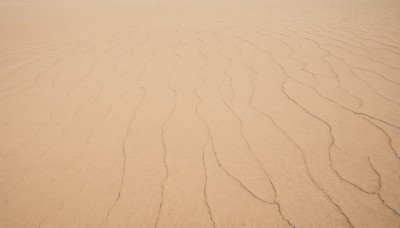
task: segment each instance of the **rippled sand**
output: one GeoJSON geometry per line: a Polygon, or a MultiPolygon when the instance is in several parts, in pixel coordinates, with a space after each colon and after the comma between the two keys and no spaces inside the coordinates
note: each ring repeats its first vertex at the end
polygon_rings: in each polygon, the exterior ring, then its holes
{"type": "Polygon", "coordinates": [[[291,227],[400,227],[400,2],[396,0],[215,0],[86,1],[48,0],[0,0],[0,227],[291,227]]]}

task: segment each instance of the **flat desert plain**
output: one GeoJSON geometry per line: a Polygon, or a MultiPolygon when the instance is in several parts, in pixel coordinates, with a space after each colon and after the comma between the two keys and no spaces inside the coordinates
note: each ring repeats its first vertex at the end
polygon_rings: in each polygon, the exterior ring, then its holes
{"type": "Polygon", "coordinates": [[[0,0],[0,228],[27,227],[139,227],[222,227],[349,227],[400,228],[400,0],[120,0],[0,0]]]}

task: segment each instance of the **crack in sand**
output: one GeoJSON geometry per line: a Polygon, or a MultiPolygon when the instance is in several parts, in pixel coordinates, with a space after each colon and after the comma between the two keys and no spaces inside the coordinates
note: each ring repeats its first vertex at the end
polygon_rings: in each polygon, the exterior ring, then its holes
{"type": "MultiPolygon", "coordinates": [[[[320,189],[333,205],[334,205],[339,209],[341,213],[346,219],[350,225],[350,226],[354,226],[352,224],[342,210],[337,204],[333,202],[329,195],[319,186],[311,175],[311,173],[308,166],[307,161],[305,157],[303,149],[290,137],[288,133],[279,126],[271,116],[264,112],[259,109],[251,103],[251,99],[250,100],[250,104],[256,111],[269,119],[274,125],[274,126],[278,128],[302,154],[303,161],[307,170],[307,173],[310,179],[314,184],[316,186],[320,189]]],[[[284,92],[284,82],[282,85],[282,90],[285,95],[291,100],[289,96],[284,92]]],[[[254,78],[252,82],[253,88],[253,93],[251,98],[254,96],[255,85],[253,84],[254,78]]],[[[262,50],[257,46],[255,45],[256,48],[262,50]]],[[[284,69],[281,65],[281,67],[284,72],[284,69]]],[[[256,73],[254,69],[252,70],[256,73]]],[[[275,61],[274,59],[271,60],[275,61]]],[[[248,41],[248,42],[252,43],[249,41],[248,41]]],[[[276,64],[280,65],[277,63],[276,63],[276,64]]]]}
{"type": "MultiPolygon", "coordinates": [[[[109,107],[95,126],[91,129],[89,133],[86,141],[86,145],[88,145],[89,144],[93,134],[95,131],[102,123],[105,119],[112,111],[115,105],[124,97],[128,94],[128,93],[133,87],[136,83],[137,83],[135,79],[129,86],[127,90],[118,97],[117,98],[109,107]]],[[[142,44],[149,42],[150,38],[149,36],[148,39],[145,41],[133,46],[131,50],[130,58],[131,57],[133,57],[135,50],[136,47],[142,44]]],[[[128,77],[129,76],[128,72],[126,72],[124,77],[128,77]]]]}
{"type": "MultiPolygon", "coordinates": [[[[354,226],[350,221],[346,214],[343,212],[342,208],[338,204],[334,202],[327,192],[318,184],[312,176],[311,174],[303,151],[298,144],[293,141],[294,145],[302,152],[303,163],[304,162],[307,169],[307,172],[310,179],[313,183],[325,196],[336,208],[339,212],[346,220],[350,227],[354,227],[354,226]]],[[[291,79],[297,81],[289,76],[284,67],[274,59],[272,53],[263,49],[262,49],[257,46],[258,49],[263,51],[267,53],[275,63],[276,65],[280,67],[282,71],[286,76],[286,80],[282,83],[281,88],[284,95],[290,100],[299,107],[312,116],[315,116],[312,114],[306,109],[296,101],[290,97],[287,93],[284,88],[287,81],[291,79]]]]}
{"type": "MultiPolygon", "coordinates": [[[[317,89],[307,84],[295,79],[291,78],[293,80],[305,86],[313,89],[317,94],[323,98],[328,100],[332,102],[342,108],[346,110],[351,112],[357,116],[360,115],[365,115],[374,119],[377,119],[361,112],[355,111],[347,108],[335,101],[327,97],[322,95],[317,89]]],[[[384,136],[388,138],[389,142],[389,144],[393,153],[399,158],[398,154],[397,153],[392,144],[392,141],[389,135],[380,127],[375,124],[373,124],[370,120],[363,118],[364,119],[377,128],[384,134],[384,136]]],[[[334,70],[330,64],[329,64],[334,73],[337,75],[337,74],[334,70]]],[[[330,54],[329,50],[323,49],[322,47],[322,49],[326,51],[330,54]]],[[[343,60],[343,59],[338,58],[343,61],[344,64],[346,64],[343,60]]],[[[327,124],[325,121],[326,125],[328,125],[330,124],[327,124]]],[[[379,120],[383,122],[385,121],[379,120]]],[[[395,127],[399,128],[396,126],[395,126],[395,127]]]]}
{"type": "Polygon", "coordinates": [[[208,201],[207,188],[208,177],[207,172],[207,167],[205,161],[205,149],[208,142],[204,144],[204,146],[202,156],[202,160],[204,169],[204,173],[205,179],[203,192],[205,200],[205,204],[206,204],[209,216],[210,219],[212,223],[214,228],[216,227],[216,224],[208,201]]]}
{"type": "MultiPolygon", "coordinates": [[[[161,128],[160,138],[162,142],[163,150],[164,154],[163,155],[163,163],[166,174],[162,182],[161,191],[161,199],[160,203],[157,217],[155,225],[156,228],[158,225],[159,221],[162,211],[164,200],[164,198],[165,190],[164,190],[166,182],[168,181],[169,175],[169,170],[167,164],[167,150],[165,134],[165,129],[166,125],[172,116],[175,111],[176,107],[176,101],[177,93],[176,89],[171,86],[170,81],[173,76],[175,73],[177,62],[174,65],[171,73],[167,80],[167,85],[169,89],[173,92],[173,106],[170,112],[164,122],[161,128]]],[[[181,59],[183,57],[179,55],[178,55],[173,51],[174,55],[181,59]]]]}
{"type": "MultiPolygon", "coordinates": [[[[258,159],[253,150],[247,138],[244,134],[243,129],[243,125],[244,125],[243,121],[233,109],[225,100],[221,90],[219,86],[218,86],[221,97],[223,102],[240,123],[241,128],[240,133],[241,131],[241,135],[245,142],[247,147],[251,154],[254,159],[255,159],[259,166],[267,177],[272,187],[274,195],[274,201],[272,202],[267,202],[270,204],[275,204],[278,208],[279,213],[282,219],[287,223],[291,225],[294,224],[288,220],[282,213],[281,211],[281,207],[277,199],[278,199],[277,192],[276,188],[270,176],[266,170],[265,170],[264,166],[260,160],[258,159]]],[[[227,71],[227,75],[231,67],[235,57],[231,59],[230,60],[230,64],[227,71]]],[[[253,88],[252,94],[249,99],[248,104],[251,107],[250,101],[254,94],[254,90],[253,88]]],[[[254,56],[256,52],[254,52],[253,54],[253,58],[254,56]]],[[[227,58],[229,57],[224,57],[227,58]]]]}
{"type": "Polygon", "coordinates": [[[151,57],[146,63],[142,70],[136,83],[137,86],[141,89],[142,89],[143,94],[139,102],[135,108],[131,117],[128,124],[128,127],[125,134],[123,142],[122,154],[123,158],[122,170],[121,172],[120,183],[117,196],[111,207],[108,209],[107,214],[103,222],[107,221],[110,215],[110,214],[120,200],[124,182],[125,177],[126,163],[126,157],[127,159],[126,150],[126,141],[130,131],[131,131],[132,125],[136,117],[138,108],[140,107],[144,100],[146,96],[146,89],[140,85],[140,81],[142,78],[150,63],[153,59],[155,55],[155,51],[154,51],[151,57]]]}
{"type": "MultiPolygon", "coordinates": [[[[196,110],[197,114],[202,121],[205,126],[206,126],[207,130],[208,137],[210,140],[212,146],[212,150],[216,159],[217,163],[219,167],[225,174],[231,178],[247,192],[253,197],[258,200],[264,203],[273,204],[272,202],[265,201],[265,200],[259,197],[249,189],[237,178],[231,174],[229,172],[222,164],[218,156],[216,149],[215,150],[214,140],[211,133],[211,128],[207,122],[204,118],[200,113],[199,109],[200,105],[205,102],[204,101],[199,94],[198,90],[199,90],[205,85],[205,81],[200,72],[199,76],[202,81],[201,85],[195,89],[196,96],[198,97],[199,101],[196,107],[196,110]]],[[[207,59],[207,63],[210,59],[200,51],[199,51],[202,56],[207,59]]]]}

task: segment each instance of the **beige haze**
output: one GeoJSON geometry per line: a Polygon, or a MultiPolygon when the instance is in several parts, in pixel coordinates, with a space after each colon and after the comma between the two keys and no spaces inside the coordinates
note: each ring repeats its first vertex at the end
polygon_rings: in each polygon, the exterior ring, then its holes
{"type": "Polygon", "coordinates": [[[306,227],[400,227],[400,1],[396,0],[85,0],[0,0],[0,227],[173,227],[306,227]]]}

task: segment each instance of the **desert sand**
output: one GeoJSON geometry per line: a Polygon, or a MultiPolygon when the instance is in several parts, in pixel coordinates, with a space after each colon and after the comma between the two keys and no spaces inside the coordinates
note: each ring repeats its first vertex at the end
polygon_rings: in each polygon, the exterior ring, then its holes
{"type": "Polygon", "coordinates": [[[400,227],[400,0],[154,0],[55,0],[0,0],[0,227],[309,227],[400,227]]]}

